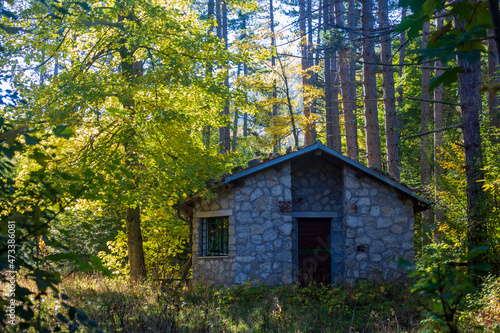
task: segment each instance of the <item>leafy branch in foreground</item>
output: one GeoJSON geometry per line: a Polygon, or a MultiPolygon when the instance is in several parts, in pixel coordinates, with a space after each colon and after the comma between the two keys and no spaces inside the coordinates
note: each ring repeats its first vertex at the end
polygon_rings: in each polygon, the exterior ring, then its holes
{"type": "MultiPolygon", "coordinates": [[[[76,254],[63,253],[45,257],[45,264],[42,264],[41,243],[50,243],[57,246],[49,236],[49,225],[62,212],[84,191],[88,184],[82,184],[78,176],[49,169],[49,162],[55,158],[46,152],[46,147],[42,142],[54,136],[67,137],[72,132],[64,126],[57,126],[51,134],[41,129],[16,128],[0,116],[0,189],[1,216],[0,233],[0,269],[3,273],[0,281],[5,287],[6,292],[0,296],[0,326],[7,330],[25,329],[31,327],[41,332],[49,331],[40,315],[40,305],[42,298],[52,293],[59,297],[58,285],[61,281],[61,275],[51,269],[47,262],[57,262],[63,260],[71,260],[88,270],[98,269],[105,270],[98,260],[94,260],[94,267],[84,264],[76,254]],[[21,286],[18,282],[22,274],[26,280],[33,281],[35,288],[21,286]],[[58,178],[64,180],[69,184],[66,189],[57,188],[53,181],[58,178]],[[25,165],[21,165],[19,161],[28,161],[31,167],[21,178],[20,173],[25,165]]],[[[79,325],[94,327],[98,325],[88,318],[85,314],[66,302],[67,297],[61,294],[61,303],[65,309],[56,315],[62,324],[67,324],[70,331],[75,331],[79,325]]],[[[61,330],[54,326],[53,330],[61,330]]]]}

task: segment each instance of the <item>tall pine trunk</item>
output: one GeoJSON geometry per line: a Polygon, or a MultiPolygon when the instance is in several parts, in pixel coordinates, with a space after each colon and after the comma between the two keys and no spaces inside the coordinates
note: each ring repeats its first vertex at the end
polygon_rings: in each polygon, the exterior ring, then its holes
{"type": "MultiPolygon", "coordinates": [[[[352,88],[351,90],[352,84],[350,76],[350,62],[351,58],[348,53],[355,50],[348,50],[345,44],[344,44],[338,53],[338,69],[342,100],[342,107],[344,118],[346,141],[346,152],[347,156],[353,159],[357,159],[357,131],[355,118],[353,112],[353,106],[356,105],[354,101],[356,97],[351,94],[352,88]]],[[[341,11],[341,3],[337,1],[336,8],[336,26],[344,30],[345,22],[345,16],[341,11]]]]}
{"type": "MultiPolygon", "coordinates": [[[[434,133],[434,181],[435,185],[434,190],[434,199],[437,204],[440,200],[439,194],[442,190],[441,179],[443,172],[440,159],[440,155],[443,145],[443,132],[439,131],[434,133]]],[[[443,104],[439,102],[443,100],[443,84],[434,89],[434,100],[436,101],[434,104],[434,129],[436,130],[444,127],[443,111],[443,104]]],[[[444,222],[444,212],[437,206],[434,213],[435,217],[434,219],[436,226],[444,222]]],[[[437,77],[443,73],[442,64],[438,59],[435,63],[435,67],[436,67],[434,76],[437,77]]],[[[443,27],[444,18],[436,18],[436,31],[443,27]]]]}
{"type": "Polygon", "coordinates": [[[356,114],[357,110],[356,83],[356,64],[354,57],[356,53],[355,40],[356,36],[355,32],[357,23],[357,15],[354,0],[349,0],[348,5],[348,14],[347,18],[348,24],[348,37],[351,44],[354,48],[351,52],[349,59],[346,59],[348,68],[348,75],[349,81],[346,88],[347,94],[343,103],[344,107],[344,116],[346,136],[346,151],[348,157],[354,160],[358,160],[359,152],[357,130],[357,119],[356,114]]]}
{"type": "MultiPolygon", "coordinates": [[[[276,55],[277,51],[276,46],[276,41],[274,25],[274,11],[273,0],[270,0],[270,7],[269,11],[270,17],[271,44],[271,65],[274,71],[276,64],[276,55]]],[[[277,86],[276,79],[273,79],[272,92],[272,97],[273,101],[272,106],[272,113],[273,121],[272,119],[273,129],[276,133],[276,120],[278,115],[277,92],[277,86]]],[[[279,137],[274,133],[273,140],[273,152],[279,152],[279,137]]]]}
{"type": "MultiPolygon", "coordinates": [[[[421,114],[421,133],[423,133],[431,131],[431,118],[430,93],[429,89],[430,81],[430,62],[426,60],[422,65],[422,91],[421,114]]],[[[421,137],[421,184],[426,188],[428,188],[431,182],[431,168],[430,163],[432,159],[432,145],[431,138],[428,134],[421,137]]],[[[432,222],[432,210],[427,210],[422,213],[422,228],[424,229],[430,226],[432,222]]],[[[425,22],[423,26],[422,48],[425,49],[427,45],[430,32],[430,22],[425,22]]]]}
{"type": "Polygon", "coordinates": [[[385,128],[386,138],[387,160],[387,170],[391,176],[398,180],[400,179],[399,160],[399,128],[397,118],[395,100],[395,88],[392,63],[390,27],[388,13],[388,5],[387,0],[378,0],[379,14],[378,12],[381,40],[381,59],[383,75],[383,94],[385,113],[385,128]]]}
{"type": "MultiPolygon", "coordinates": [[[[324,64],[325,80],[325,112],[326,124],[327,146],[338,152],[341,152],[341,135],[339,117],[338,94],[338,82],[336,53],[333,45],[328,41],[325,45],[325,60],[324,64]]],[[[332,36],[335,32],[331,28],[334,22],[334,8],[330,0],[324,0],[324,30],[326,35],[332,36]]]]}
{"type": "Polygon", "coordinates": [[[482,147],[480,132],[480,122],[479,118],[481,107],[481,97],[480,90],[481,82],[480,61],[470,65],[467,61],[462,60],[458,60],[458,66],[464,71],[458,74],[459,91],[462,117],[464,143],[465,149],[466,184],[467,202],[468,236],[470,250],[471,249],[478,246],[485,245],[485,240],[486,228],[484,218],[484,195],[482,189],[483,170],[482,147]]]}
{"type": "Polygon", "coordinates": [[[362,47],[363,69],[364,106],[366,136],[367,160],[368,167],[382,168],[381,157],[380,137],[379,130],[377,102],[376,69],[376,59],[373,35],[374,26],[373,7],[372,0],[361,0],[362,10],[362,26],[363,38],[362,47]]]}
{"type": "MultiPolygon", "coordinates": [[[[220,7],[221,28],[218,25],[218,29],[220,29],[220,37],[222,40],[227,51],[228,45],[228,28],[227,5],[227,0],[221,0],[220,7]]],[[[220,152],[225,153],[229,152],[231,148],[230,130],[228,126],[223,126],[219,128],[220,142],[220,152]]],[[[230,113],[229,102],[230,101],[226,100],[222,113],[223,118],[226,120],[230,113]]],[[[229,92],[229,70],[226,70],[226,78],[224,84],[229,92]]]]}
{"type": "MultiPolygon", "coordinates": [[[[498,57],[498,53],[495,39],[491,36],[488,40],[488,77],[490,81],[490,85],[498,85],[500,82],[498,71],[500,70],[499,66],[498,57]]],[[[500,101],[498,96],[498,92],[488,90],[488,106],[489,124],[492,128],[496,129],[500,129],[500,101]]],[[[500,142],[500,137],[494,137],[494,142],[500,142]]],[[[493,36],[493,31],[489,33],[493,36]]]]}
{"type": "Polygon", "coordinates": [[[311,145],[313,142],[313,125],[311,119],[310,101],[307,95],[308,94],[307,90],[308,90],[309,81],[307,72],[309,63],[308,58],[309,51],[308,53],[309,44],[307,38],[307,34],[306,25],[307,21],[306,14],[306,0],[299,0],[299,12],[300,30],[301,42],[300,40],[301,48],[301,56],[302,78],[303,102],[303,110],[304,116],[307,122],[305,130],[305,145],[311,145]]]}

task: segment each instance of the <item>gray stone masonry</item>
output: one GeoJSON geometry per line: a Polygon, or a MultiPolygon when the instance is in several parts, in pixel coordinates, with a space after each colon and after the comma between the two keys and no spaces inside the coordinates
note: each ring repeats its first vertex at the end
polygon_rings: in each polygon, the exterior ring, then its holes
{"type": "Polygon", "coordinates": [[[402,277],[405,273],[397,266],[397,260],[402,257],[414,262],[414,247],[413,243],[414,233],[413,204],[409,199],[400,199],[396,190],[357,172],[348,167],[344,167],[344,194],[345,236],[346,240],[344,278],[346,282],[353,282],[360,279],[375,280],[393,280],[402,277]]]}
{"type": "Polygon", "coordinates": [[[270,167],[246,176],[238,186],[219,190],[216,198],[209,200],[199,199],[194,202],[193,243],[193,280],[198,283],[232,286],[252,280],[271,285],[297,283],[297,260],[296,218],[331,218],[332,254],[332,274],[334,282],[354,282],[358,280],[394,280],[406,275],[396,264],[400,256],[414,262],[413,238],[414,234],[413,202],[401,195],[397,190],[374,179],[361,171],[346,165],[341,169],[321,159],[307,159],[283,162],[276,167],[270,167]],[[229,252],[227,256],[211,257],[202,257],[200,239],[202,217],[229,216],[229,252]]]}
{"type": "Polygon", "coordinates": [[[195,216],[193,230],[193,281],[219,285],[231,285],[240,284],[250,280],[257,280],[261,283],[276,284],[292,284],[292,219],[291,212],[279,208],[286,202],[291,202],[291,177],[290,162],[283,163],[280,171],[270,168],[245,178],[244,185],[223,191],[214,199],[209,202],[203,200],[195,205],[195,216]],[[200,231],[200,216],[208,214],[217,216],[218,212],[227,213],[229,210],[232,214],[229,218],[229,255],[225,257],[201,257],[201,245],[199,241],[200,231]]]}
{"type": "MultiPolygon", "coordinates": [[[[332,218],[331,233],[331,238],[332,246],[331,250],[332,258],[332,270],[333,282],[340,282],[343,280],[344,258],[344,232],[342,210],[343,201],[342,200],[342,171],[323,160],[318,159],[314,160],[302,160],[292,164],[292,188],[293,210],[296,216],[298,212],[317,213],[319,212],[327,214],[320,217],[332,218]]],[[[299,261],[297,260],[294,250],[294,262],[299,261]]],[[[299,273],[294,269],[294,277],[299,273]]],[[[314,217],[314,214],[308,214],[309,217],[314,217]]],[[[294,245],[298,241],[294,238],[294,245]]]]}

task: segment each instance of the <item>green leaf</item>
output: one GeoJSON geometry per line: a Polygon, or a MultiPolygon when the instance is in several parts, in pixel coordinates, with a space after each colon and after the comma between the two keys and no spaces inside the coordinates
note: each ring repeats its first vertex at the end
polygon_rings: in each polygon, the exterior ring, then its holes
{"type": "Polygon", "coordinates": [[[69,138],[75,134],[73,130],[64,125],[57,125],[53,130],[54,135],[65,138],[69,138]]]}
{"type": "Polygon", "coordinates": [[[459,67],[451,67],[453,68],[446,69],[443,73],[443,74],[431,80],[430,83],[429,90],[433,90],[443,84],[443,86],[449,86],[458,81],[458,74],[463,72],[463,70],[459,67]]]}
{"type": "Polygon", "coordinates": [[[40,143],[40,141],[32,137],[25,133],[23,133],[23,135],[25,138],[26,144],[29,145],[36,145],[40,143]]]}
{"type": "Polygon", "coordinates": [[[64,323],[68,323],[70,321],[60,313],[58,313],[56,317],[58,320],[64,323]]]}
{"type": "Polygon", "coordinates": [[[85,11],[90,11],[91,9],[90,5],[85,2],[81,1],[78,1],[77,4],[85,11]]]}
{"type": "Polygon", "coordinates": [[[71,306],[68,311],[68,315],[71,320],[74,320],[76,313],[76,308],[75,308],[71,306]]]}
{"type": "Polygon", "coordinates": [[[94,265],[94,267],[105,275],[107,276],[111,276],[112,274],[112,272],[106,267],[102,264],[101,258],[100,258],[97,256],[92,256],[91,259],[91,261],[94,265]]]}
{"type": "Polygon", "coordinates": [[[469,251],[468,256],[468,260],[470,260],[477,257],[478,256],[487,252],[489,248],[488,246],[478,246],[480,247],[476,247],[469,251]]]}

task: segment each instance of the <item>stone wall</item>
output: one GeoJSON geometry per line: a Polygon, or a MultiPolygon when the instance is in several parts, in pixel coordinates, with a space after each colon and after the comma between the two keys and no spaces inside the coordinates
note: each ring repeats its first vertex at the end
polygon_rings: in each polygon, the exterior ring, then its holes
{"type": "Polygon", "coordinates": [[[342,209],[342,193],[341,170],[323,161],[318,159],[314,160],[302,160],[292,164],[292,188],[293,212],[339,212],[339,216],[342,209]]]}
{"type": "Polygon", "coordinates": [[[227,285],[241,284],[249,280],[257,280],[262,283],[277,284],[288,284],[293,282],[292,273],[292,220],[291,211],[282,208],[286,202],[291,202],[291,186],[290,163],[283,163],[279,169],[270,168],[244,178],[244,184],[220,193],[218,197],[210,202],[202,202],[195,207],[195,223],[193,230],[193,252],[193,279],[198,282],[207,282],[208,284],[227,285]],[[229,255],[225,257],[200,257],[200,251],[194,251],[200,248],[199,238],[200,232],[199,219],[196,214],[201,215],[211,211],[223,211],[229,209],[233,211],[229,219],[229,255]]]}
{"type": "Polygon", "coordinates": [[[195,212],[193,224],[193,252],[192,256],[193,260],[193,280],[199,283],[204,283],[218,285],[230,284],[234,279],[234,255],[230,252],[233,252],[235,243],[234,232],[234,225],[235,221],[234,212],[235,203],[234,198],[234,192],[230,189],[225,189],[220,191],[219,195],[215,198],[208,201],[203,199],[199,200],[195,203],[194,212],[195,212]],[[200,221],[202,217],[213,217],[215,216],[229,216],[229,255],[226,257],[201,257],[202,251],[200,241],[201,229],[201,225],[200,221]]]}
{"type": "MultiPolygon", "coordinates": [[[[314,160],[300,160],[292,164],[292,188],[293,208],[294,216],[311,218],[317,216],[314,214],[299,214],[302,213],[323,213],[320,217],[332,219],[331,231],[332,253],[332,270],[333,282],[340,282],[343,280],[344,258],[344,221],[342,213],[343,198],[342,179],[342,170],[318,158],[314,160]]],[[[294,251],[294,262],[297,262],[296,254],[294,251]]],[[[298,272],[294,269],[294,276],[298,276],[298,272]]],[[[294,236],[294,244],[298,243],[294,236]]]]}
{"type": "Polygon", "coordinates": [[[401,257],[414,261],[414,248],[413,244],[414,230],[413,205],[410,199],[401,199],[396,190],[346,166],[344,170],[344,205],[346,246],[345,251],[345,268],[344,273],[346,282],[353,282],[359,279],[377,280],[393,280],[402,277],[405,273],[397,266],[397,260],[401,257]]]}

